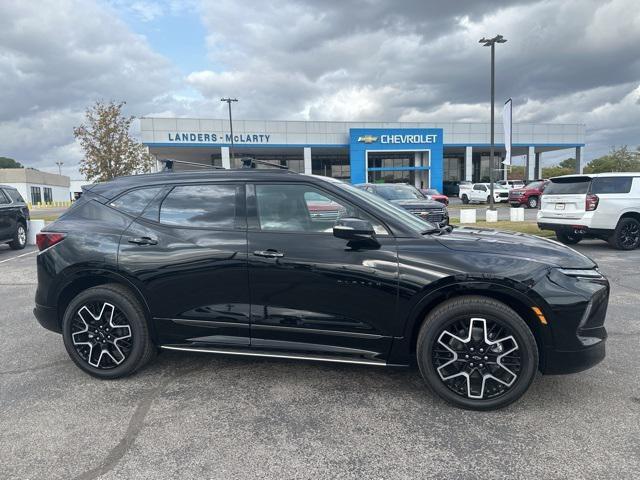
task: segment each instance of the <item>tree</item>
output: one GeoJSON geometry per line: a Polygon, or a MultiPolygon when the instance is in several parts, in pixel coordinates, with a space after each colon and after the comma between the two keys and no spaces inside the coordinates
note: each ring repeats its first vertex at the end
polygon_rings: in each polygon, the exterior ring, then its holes
{"type": "Polygon", "coordinates": [[[576,159],[572,157],[562,160],[559,164],[550,167],[546,167],[542,169],[542,174],[543,178],[550,178],[558,176],[572,174],[576,172],[576,159]]]}
{"type": "Polygon", "coordinates": [[[612,147],[608,154],[590,161],[584,168],[584,173],[624,172],[640,171],[640,159],[637,153],[630,151],[626,145],[619,148],[612,147]]]}
{"type": "Polygon", "coordinates": [[[143,145],[130,136],[130,128],[135,116],[124,117],[121,111],[126,102],[113,102],[105,103],[98,101],[86,110],[86,123],[74,129],[74,135],[79,141],[85,153],[84,159],[80,163],[80,171],[88,180],[97,181],[105,181],[120,176],[146,172],[150,171],[153,160],[143,145]]]}
{"type": "Polygon", "coordinates": [[[22,164],[11,158],[7,157],[0,157],[0,169],[9,168],[24,168],[22,164]]]}

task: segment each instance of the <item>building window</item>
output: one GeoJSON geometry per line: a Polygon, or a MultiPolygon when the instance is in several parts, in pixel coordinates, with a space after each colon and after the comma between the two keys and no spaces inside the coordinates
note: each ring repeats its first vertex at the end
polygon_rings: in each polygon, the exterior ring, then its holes
{"type": "Polygon", "coordinates": [[[345,180],[349,180],[351,175],[349,157],[347,151],[328,154],[316,153],[312,148],[312,174],[326,176],[345,180]]]}
{"type": "Polygon", "coordinates": [[[31,201],[33,204],[37,204],[42,202],[41,189],[40,187],[34,187],[33,185],[30,189],[31,197],[31,201]]]}
{"type": "Polygon", "coordinates": [[[44,203],[52,203],[53,200],[52,195],[52,189],[49,187],[43,187],[44,193],[44,203]]]}

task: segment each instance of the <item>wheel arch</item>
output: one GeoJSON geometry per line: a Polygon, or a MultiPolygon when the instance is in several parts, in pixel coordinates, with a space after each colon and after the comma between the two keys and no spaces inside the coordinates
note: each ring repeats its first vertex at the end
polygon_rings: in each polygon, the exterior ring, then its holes
{"type": "Polygon", "coordinates": [[[140,303],[146,315],[147,324],[155,341],[155,333],[149,306],[143,294],[130,280],[116,272],[108,270],[93,270],[83,270],[74,272],[73,276],[61,287],[57,293],[57,317],[59,325],[61,326],[65,310],[71,301],[81,292],[93,287],[109,284],[118,284],[128,289],[136,298],[140,303]]]}
{"type": "Polygon", "coordinates": [[[621,215],[619,221],[618,219],[618,223],[621,219],[628,218],[632,218],[638,221],[640,221],[640,212],[634,211],[627,211],[621,215]]]}
{"type": "Polygon", "coordinates": [[[515,289],[498,283],[476,282],[466,282],[447,285],[425,295],[420,299],[410,313],[405,330],[405,347],[408,351],[409,356],[415,358],[417,341],[420,330],[429,312],[444,302],[454,298],[473,295],[481,296],[500,301],[516,311],[530,329],[536,341],[540,361],[539,368],[543,369],[545,362],[545,350],[553,341],[549,329],[543,325],[532,310],[533,306],[543,307],[534,303],[527,296],[515,289]]]}

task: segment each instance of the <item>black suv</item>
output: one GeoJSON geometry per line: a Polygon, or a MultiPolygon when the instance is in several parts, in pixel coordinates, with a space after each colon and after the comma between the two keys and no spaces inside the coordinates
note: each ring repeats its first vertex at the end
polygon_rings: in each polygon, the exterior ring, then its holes
{"type": "Polygon", "coordinates": [[[28,222],[30,217],[28,208],[24,200],[18,191],[13,187],[4,185],[0,185],[0,244],[4,243],[8,243],[11,248],[17,250],[22,249],[26,246],[27,240],[28,222]]]}
{"type": "Polygon", "coordinates": [[[605,354],[605,317],[610,287],[592,260],[557,242],[520,234],[481,229],[437,227],[378,197],[337,180],[268,169],[173,172],[126,177],[89,187],[71,209],[38,235],[38,281],[34,314],[44,327],[60,333],[70,357],[81,369],[99,378],[123,377],[143,367],[159,349],[351,363],[380,366],[404,366],[416,361],[427,384],[447,401],[465,408],[492,409],[512,403],[527,390],[536,373],[566,373],[584,370],[601,361],[605,354]],[[331,205],[335,215],[312,215],[310,205],[331,205]]]}

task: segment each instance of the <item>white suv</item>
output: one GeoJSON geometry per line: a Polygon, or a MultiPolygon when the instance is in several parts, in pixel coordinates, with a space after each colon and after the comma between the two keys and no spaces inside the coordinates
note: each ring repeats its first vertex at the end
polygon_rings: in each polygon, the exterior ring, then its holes
{"type": "Polygon", "coordinates": [[[537,219],[539,228],[556,231],[557,239],[566,244],[575,244],[585,237],[600,238],[609,242],[616,249],[631,250],[640,247],[640,173],[624,173],[613,173],[570,175],[553,178],[545,189],[537,219]]]}
{"type": "MultiPolygon", "coordinates": [[[[490,199],[490,183],[475,183],[475,184],[463,187],[461,184],[460,189],[460,198],[464,204],[468,204],[470,202],[484,202],[489,203],[490,199]]],[[[494,183],[494,202],[508,202],[509,193],[509,189],[494,183]]]]}

